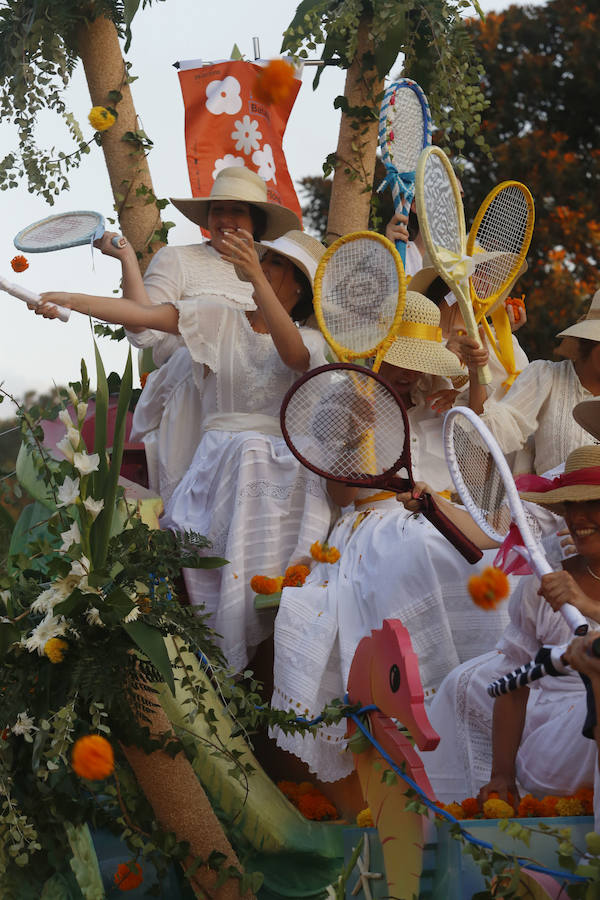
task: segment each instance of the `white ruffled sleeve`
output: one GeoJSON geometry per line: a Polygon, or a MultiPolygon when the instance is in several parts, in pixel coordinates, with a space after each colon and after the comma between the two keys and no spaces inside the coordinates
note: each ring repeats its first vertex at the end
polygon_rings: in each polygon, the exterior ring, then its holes
{"type": "Polygon", "coordinates": [[[200,365],[205,365],[215,373],[218,367],[218,351],[221,335],[229,323],[229,330],[233,332],[233,317],[241,315],[239,311],[227,307],[220,303],[204,299],[185,299],[174,304],[179,312],[179,318],[178,327],[192,358],[193,362],[200,365]]]}
{"type": "MultiPolygon", "coordinates": [[[[151,303],[155,305],[178,300],[182,297],[185,283],[185,277],[177,248],[168,246],[160,249],[152,259],[144,275],[144,285],[151,303]]],[[[152,354],[155,365],[160,366],[178,349],[182,346],[182,339],[178,336],[150,329],[135,333],[126,330],[127,336],[131,344],[139,349],[152,348],[152,354]]]]}
{"type": "Polygon", "coordinates": [[[327,345],[322,333],[314,328],[306,327],[300,327],[300,332],[302,340],[310,355],[309,364],[309,369],[313,369],[323,365],[327,364],[326,351],[327,345]]]}
{"type": "Polygon", "coordinates": [[[515,668],[534,658],[540,648],[540,641],[538,635],[538,617],[540,609],[540,604],[544,602],[537,593],[540,583],[535,574],[521,578],[509,602],[509,612],[510,620],[496,648],[503,653],[507,660],[508,668],[515,668]]]}
{"type": "Polygon", "coordinates": [[[526,367],[502,399],[498,400],[492,396],[485,402],[482,419],[491,431],[505,454],[518,450],[525,444],[529,436],[537,430],[539,413],[552,389],[552,363],[544,360],[536,360],[526,367]]]}

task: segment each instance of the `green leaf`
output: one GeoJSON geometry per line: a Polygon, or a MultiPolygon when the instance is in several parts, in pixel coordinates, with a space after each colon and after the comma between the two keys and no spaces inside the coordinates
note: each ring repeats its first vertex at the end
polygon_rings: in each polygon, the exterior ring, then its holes
{"type": "Polygon", "coordinates": [[[97,499],[101,498],[104,493],[104,488],[108,470],[106,457],[108,401],[109,400],[107,379],[100,353],[94,339],[94,348],[96,365],[97,383],[95,402],[94,441],[94,452],[98,452],[100,457],[99,470],[92,475],[92,496],[97,499]]]}
{"type": "Polygon", "coordinates": [[[18,627],[12,623],[2,622],[4,623],[0,623],[0,659],[4,657],[12,644],[20,640],[21,636],[21,633],[18,627]]]}
{"type": "Polygon", "coordinates": [[[63,616],[69,618],[82,612],[88,607],[91,598],[96,601],[98,600],[97,595],[85,594],[77,587],[66,599],[54,607],[54,614],[63,616]]]}
{"type": "Polygon", "coordinates": [[[129,623],[122,623],[122,627],[134,642],[147,657],[161,675],[173,694],[175,693],[175,687],[172,668],[167,650],[161,632],[144,622],[136,621],[129,623]]]}
{"type": "Polygon", "coordinates": [[[190,561],[186,560],[186,567],[206,569],[213,569],[221,567],[228,564],[230,562],[224,558],[216,557],[206,557],[198,556],[196,560],[190,561]]]}

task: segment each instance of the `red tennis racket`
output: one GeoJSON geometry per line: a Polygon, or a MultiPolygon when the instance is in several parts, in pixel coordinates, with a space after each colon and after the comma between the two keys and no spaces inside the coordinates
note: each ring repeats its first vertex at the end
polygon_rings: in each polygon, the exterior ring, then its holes
{"type": "MultiPolygon", "coordinates": [[[[347,363],[325,365],[306,373],[287,392],[281,407],[281,427],[283,436],[290,450],[304,466],[324,478],[352,486],[367,488],[385,488],[399,493],[411,490],[414,485],[410,454],[410,429],[406,410],[400,397],[381,376],[363,367],[347,363]]],[[[428,495],[423,498],[422,513],[456,548],[472,564],[481,559],[482,553],[457,527],[440,512],[428,495]]]]}

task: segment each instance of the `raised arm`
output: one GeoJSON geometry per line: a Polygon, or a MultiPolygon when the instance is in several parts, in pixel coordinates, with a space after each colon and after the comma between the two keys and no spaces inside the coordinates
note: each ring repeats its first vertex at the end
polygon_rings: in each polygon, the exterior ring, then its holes
{"type": "MultiPolygon", "coordinates": [[[[122,295],[129,301],[145,307],[151,305],[150,300],[146,291],[134,248],[127,239],[123,238],[117,247],[112,243],[115,233],[105,232],[103,236],[93,243],[103,254],[114,258],[120,262],[122,267],[122,295]]],[[[140,328],[130,328],[134,332],[143,330],[140,328]]]]}
{"type": "Polygon", "coordinates": [[[48,304],[65,307],[112,324],[119,324],[129,328],[150,328],[174,334],[178,334],[178,312],[175,306],[167,303],[156,306],[134,302],[127,298],[111,298],[77,293],[57,292],[46,292],[41,294],[42,304],[38,309],[40,314],[44,314],[44,305],[48,304]]]}

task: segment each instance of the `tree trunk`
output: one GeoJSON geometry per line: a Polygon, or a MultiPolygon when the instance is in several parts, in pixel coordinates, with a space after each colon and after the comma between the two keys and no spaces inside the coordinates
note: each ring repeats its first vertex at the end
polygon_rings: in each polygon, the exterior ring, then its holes
{"type": "Polygon", "coordinates": [[[336,157],[337,161],[333,182],[325,243],[329,244],[342,235],[368,228],[378,135],[378,107],[375,99],[383,92],[384,79],[380,78],[375,68],[367,68],[364,59],[365,55],[374,53],[373,41],[369,34],[370,21],[364,16],[358,30],[357,51],[346,76],[345,95],[351,113],[342,112],[336,157]],[[356,119],[352,117],[352,107],[371,107],[375,115],[372,120],[356,119]]]}
{"type": "Polygon", "coordinates": [[[146,202],[154,193],[149,169],[144,149],[137,144],[123,139],[124,133],[138,131],[137,117],[130,88],[126,81],[126,70],[115,26],[111,20],[101,16],[79,30],[78,45],[93,105],[117,108],[118,117],[114,125],[101,134],[102,145],[121,229],[140,256],[140,268],[144,271],[153,253],[165,242],[152,241],[152,251],[147,247],[154,232],[161,227],[160,215],[155,204],[146,202]],[[110,91],[120,91],[122,98],[117,104],[109,99],[110,91]],[[140,187],[149,189],[140,195],[136,193],[140,187]]]}

